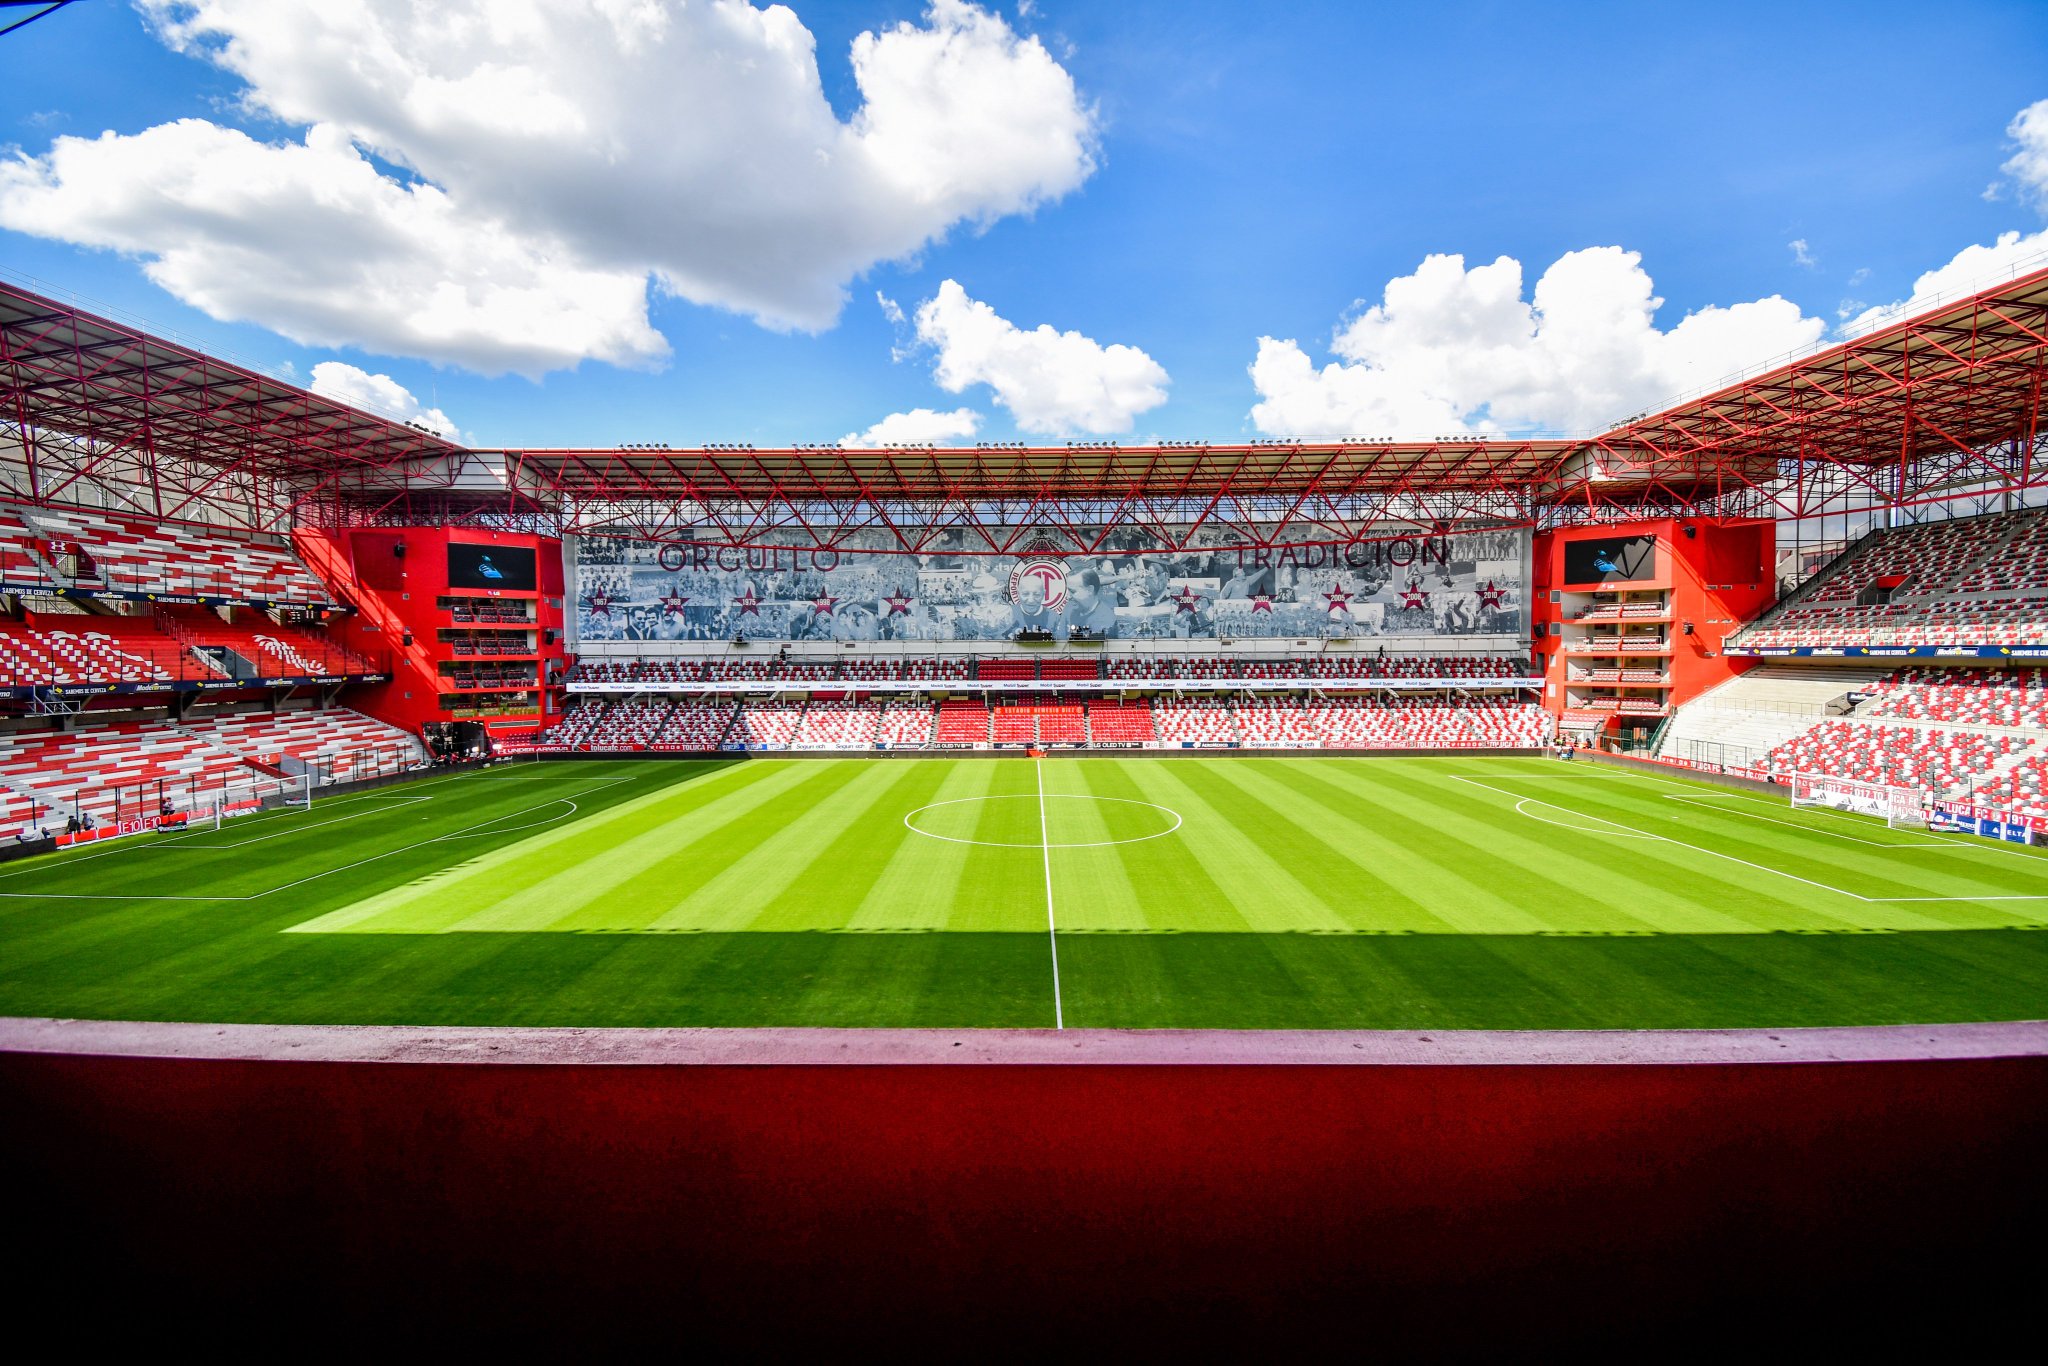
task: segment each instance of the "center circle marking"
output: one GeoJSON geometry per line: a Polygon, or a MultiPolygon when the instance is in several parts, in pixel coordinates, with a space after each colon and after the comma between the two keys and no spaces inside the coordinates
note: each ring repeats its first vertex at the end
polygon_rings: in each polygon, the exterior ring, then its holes
{"type": "Polygon", "coordinates": [[[1103,847],[1144,842],[1173,834],[1181,828],[1183,819],[1180,813],[1163,805],[1132,799],[1076,794],[1035,794],[1004,794],[956,799],[933,803],[915,809],[904,815],[903,824],[914,833],[941,841],[989,847],[1032,849],[1050,848],[1057,849],[1103,847]],[[940,834],[921,828],[913,819],[924,812],[971,803],[1005,801],[1081,801],[1102,802],[1145,807],[1161,812],[1172,818],[1172,824],[1164,830],[1128,838],[1081,842],[1014,842],[971,839],[940,834]]]}

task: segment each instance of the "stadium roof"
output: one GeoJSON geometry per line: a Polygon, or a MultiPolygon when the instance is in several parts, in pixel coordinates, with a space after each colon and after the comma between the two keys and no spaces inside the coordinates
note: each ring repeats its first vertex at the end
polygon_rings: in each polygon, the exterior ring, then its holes
{"type": "Polygon", "coordinates": [[[26,452],[37,452],[46,433],[84,443],[59,465],[29,464],[35,498],[61,502],[69,486],[92,473],[93,458],[140,454],[217,471],[258,473],[306,486],[335,482],[353,470],[387,470],[413,462],[443,460],[463,449],[430,432],[362,411],[193,349],[0,281],[0,416],[26,452]]]}
{"type": "Polygon", "coordinates": [[[2037,270],[1583,439],[1472,438],[1319,442],[1010,445],[888,449],[623,446],[614,448],[470,451],[431,432],[363,412],[194,349],[0,282],[0,422],[12,427],[31,464],[53,434],[72,446],[56,477],[37,478],[30,496],[57,502],[99,455],[185,465],[184,472],[150,471],[176,484],[251,472],[290,486],[294,508],[344,516],[557,509],[564,525],[591,525],[581,507],[669,504],[672,527],[722,505],[1062,503],[1217,506],[1229,499],[1319,507],[1336,517],[1349,502],[1423,498],[1430,506],[1587,512],[1746,506],[1757,515],[1799,515],[1800,488],[1814,473],[1859,486],[1875,501],[1911,502],[1976,479],[2022,488],[2045,482],[2036,466],[2048,356],[2048,270],[2037,270]]]}

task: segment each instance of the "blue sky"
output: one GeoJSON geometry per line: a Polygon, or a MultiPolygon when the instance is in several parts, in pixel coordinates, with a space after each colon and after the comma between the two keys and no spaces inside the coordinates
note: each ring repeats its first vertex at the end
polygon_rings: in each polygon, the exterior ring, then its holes
{"type": "MultiPolygon", "coordinates": [[[[951,127],[1009,115],[1075,135],[1019,149],[955,139],[925,161],[915,129],[889,155],[915,162],[894,189],[863,183],[759,262],[740,262],[806,192],[804,162],[746,150],[792,99],[727,87],[719,108],[742,112],[691,156],[665,161],[663,130],[688,143],[708,111],[647,98],[522,180],[517,143],[431,119],[393,126],[375,112],[396,86],[295,80],[322,61],[308,8],[168,7],[157,18],[195,23],[178,52],[126,3],[90,0],[0,40],[0,134],[16,172],[1,190],[0,266],[307,382],[324,361],[387,377],[481,445],[829,441],[913,409],[974,413],[972,439],[1240,439],[1258,434],[1581,428],[1835,330],[1863,309],[1909,298],[1920,276],[2007,232],[2037,251],[2043,189],[2008,125],[2048,94],[2048,5],[1953,5],[1071,4],[1058,0],[935,17],[918,4],[795,4],[831,115],[847,126],[864,107],[848,52],[859,34],[944,29],[998,63],[924,112],[951,127]],[[553,345],[550,310],[578,302],[577,282],[524,305],[535,340],[507,374],[473,344],[437,343],[433,317],[334,322],[331,300],[361,286],[347,271],[387,224],[318,212],[319,194],[256,196],[232,213],[164,203],[187,187],[103,165],[44,162],[57,138],[137,137],[176,120],[199,120],[252,141],[184,141],[176,156],[245,158],[260,179],[269,150],[304,139],[309,107],[347,127],[368,176],[445,188],[464,220],[503,216],[556,248],[519,247],[500,277],[571,242],[579,260],[611,282],[679,264],[709,283],[648,292],[643,330],[614,296],[587,343],[553,345]],[[731,204],[741,228],[724,243],[664,244],[661,219],[689,221],[690,204],[731,204]],[[1511,256],[1522,279],[1439,270],[1374,318],[1388,284],[1447,252],[1471,268],[1511,256]],[[297,244],[309,269],[252,264],[248,289],[215,278],[253,240],[273,254],[297,244]],[[1560,257],[1608,247],[1557,274],[1546,317],[1529,322],[1528,292],[1560,257]],[[1627,305],[1640,271],[1663,302],[1648,333],[1627,305]],[[189,262],[165,288],[142,266],[174,248],[189,262]],[[924,193],[950,204],[896,221],[897,203],[924,193]],[[238,67],[218,54],[238,38],[269,53],[238,67]],[[614,221],[645,195],[650,224],[628,233],[614,221]],[[1714,324],[1676,333],[1686,314],[1712,309],[1714,324]],[[920,329],[919,304],[949,298],[920,329]]],[[[635,48],[646,90],[699,86],[686,23],[673,19],[659,53],[635,48]]],[[[548,68],[560,39],[498,48],[498,63],[536,62],[529,89],[587,93],[604,53],[574,71],[548,68]]],[[[408,80],[473,71],[475,51],[446,53],[417,34],[399,44],[408,80]]],[[[432,264],[368,312],[433,313],[432,264]]],[[[337,393],[375,395],[369,380],[333,371],[337,393]]],[[[466,269],[476,249],[458,238],[446,249],[466,269]]]]}

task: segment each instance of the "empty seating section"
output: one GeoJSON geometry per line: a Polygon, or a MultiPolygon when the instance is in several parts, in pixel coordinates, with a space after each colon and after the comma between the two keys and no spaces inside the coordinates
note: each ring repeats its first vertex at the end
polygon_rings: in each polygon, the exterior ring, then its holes
{"type": "Polygon", "coordinates": [[[1967,793],[1966,800],[1973,804],[2027,817],[2048,818],[2048,755],[2032,754],[2005,772],[1981,781],[1967,793]]]}
{"type": "Polygon", "coordinates": [[[1036,708],[1029,705],[1010,706],[998,705],[992,709],[992,719],[989,738],[996,743],[1022,743],[1035,741],[1037,737],[1036,708]]]}
{"type": "Polygon", "coordinates": [[[35,535],[12,509],[0,506],[0,580],[10,584],[33,585],[45,582],[48,576],[29,549],[35,535]]]}
{"type": "Polygon", "coordinates": [[[27,787],[59,812],[52,824],[60,829],[71,808],[89,814],[101,825],[157,814],[159,800],[169,800],[178,811],[207,808],[224,793],[230,801],[282,790],[282,784],[236,755],[164,722],[125,722],[68,732],[16,733],[0,736],[0,778],[17,787],[27,787]]]}
{"type": "Polygon", "coordinates": [[[932,739],[934,744],[987,743],[990,738],[991,717],[987,704],[979,700],[948,699],[939,704],[932,739]]]}
{"type": "Polygon", "coordinates": [[[149,618],[82,616],[42,617],[36,626],[0,623],[0,681],[9,686],[168,682],[176,680],[219,677],[218,671],[187,655],[182,645],[157,631],[149,618]]]}
{"type": "Polygon", "coordinates": [[[607,704],[600,700],[574,701],[555,723],[535,737],[536,742],[549,745],[579,745],[587,740],[592,729],[607,709],[607,704]]]}
{"type": "Polygon", "coordinates": [[[2036,669],[1954,669],[1916,668],[1896,672],[1874,685],[1879,697],[1859,709],[1859,715],[1977,725],[2013,727],[2048,727],[2048,674],[2036,669]]]}
{"type": "Polygon", "coordinates": [[[584,734],[584,742],[598,749],[624,749],[658,742],[663,738],[671,720],[675,718],[676,705],[670,702],[650,703],[621,702],[604,708],[584,734]]]}
{"type": "Polygon", "coordinates": [[[2048,512],[2034,511],[1986,516],[1878,532],[1796,601],[1788,603],[1731,642],[1755,648],[1917,645],[2007,645],[2048,643],[2048,512]]]}
{"type": "Polygon", "coordinates": [[[1089,702],[1087,722],[1089,737],[1094,744],[1111,746],[1150,744],[1159,738],[1148,703],[1107,700],[1089,702]]]}
{"type": "Polygon", "coordinates": [[[795,738],[795,732],[803,718],[804,708],[798,705],[768,704],[746,704],[741,707],[729,744],[769,748],[787,748],[795,738]]]}
{"type": "Polygon", "coordinates": [[[291,712],[237,714],[180,722],[184,730],[250,760],[273,765],[284,755],[310,763],[323,782],[344,782],[376,773],[394,772],[426,760],[422,745],[413,735],[346,708],[322,708],[291,712]]]}
{"type": "Polygon", "coordinates": [[[999,681],[1030,680],[1037,678],[1036,660],[1028,659],[998,657],[978,660],[975,675],[978,679],[999,681]]]}
{"type": "Polygon", "coordinates": [[[370,672],[369,664],[360,656],[333,641],[304,630],[278,625],[259,617],[253,622],[228,622],[207,608],[188,608],[163,610],[156,618],[157,626],[166,634],[199,652],[227,648],[246,660],[265,676],[323,676],[370,672]]]}
{"type": "Polygon", "coordinates": [[[844,701],[815,702],[806,710],[793,738],[796,744],[841,749],[868,749],[875,744],[879,719],[879,709],[873,705],[844,701]]]}
{"type": "Polygon", "coordinates": [[[1154,706],[1154,719],[1159,740],[1167,744],[1230,745],[1238,741],[1238,729],[1234,712],[1228,702],[1218,699],[1192,699],[1160,698],[1154,706]]]}
{"type": "Polygon", "coordinates": [[[1382,703],[1360,699],[1338,699],[1306,704],[1289,701],[1266,701],[1238,704],[1237,715],[1246,746],[1299,746],[1347,749],[1475,747],[1526,748],[1542,744],[1549,735],[1549,718],[1535,704],[1498,700],[1472,700],[1449,706],[1438,702],[1407,701],[1382,703]]]}
{"type": "Polygon", "coordinates": [[[584,659],[579,661],[572,676],[572,681],[606,683],[643,683],[652,686],[668,683],[703,681],[702,666],[699,662],[670,659],[584,659]]]}
{"type": "Polygon", "coordinates": [[[32,612],[22,622],[0,621],[0,685],[17,686],[211,681],[238,675],[214,647],[230,649],[248,665],[242,676],[287,677],[331,676],[372,671],[365,660],[335,643],[308,632],[270,624],[229,626],[208,609],[194,608],[182,613],[100,615],[32,612]]]}
{"type": "Polygon", "coordinates": [[[1091,658],[1046,658],[1040,661],[1039,678],[1050,681],[1094,681],[1101,677],[1101,661],[1091,658]]]}
{"type": "Polygon", "coordinates": [[[1034,705],[1038,726],[1038,739],[1045,744],[1077,745],[1086,743],[1089,738],[1089,723],[1083,705],[1079,703],[1040,703],[1034,705]]]}
{"type": "Polygon", "coordinates": [[[2001,555],[1989,557],[1963,577],[1955,587],[1958,594],[1989,594],[2021,592],[2027,590],[2048,590],[2048,516],[2035,515],[2026,519],[2024,527],[2013,536],[2001,555]]]}
{"type": "Polygon", "coordinates": [[[25,829],[39,829],[48,834],[63,829],[64,819],[60,816],[53,818],[47,806],[10,789],[0,788],[0,839],[11,839],[25,829]]]}
{"type": "Polygon", "coordinates": [[[933,742],[934,712],[930,704],[922,702],[891,701],[882,703],[878,709],[875,739],[877,744],[893,748],[922,748],[933,742]]]}
{"type": "Polygon", "coordinates": [[[731,705],[707,706],[672,701],[633,701],[586,703],[577,706],[540,737],[542,743],[589,747],[593,750],[634,750],[657,744],[682,749],[715,750],[724,741],[735,710],[731,705]]]}
{"type": "Polygon", "coordinates": [[[1826,720],[1771,751],[1770,766],[1777,773],[1823,773],[1864,781],[1942,793],[1963,786],[1992,767],[1999,759],[2030,749],[2028,737],[1945,729],[1826,720]]]}
{"type": "Polygon", "coordinates": [[[16,514],[32,539],[51,546],[76,543],[91,560],[90,570],[81,564],[74,586],[128,592],[167,593],[314,604],[328,602],[332,595],[282,540],[251,533],[191,525],[168,526],[75,509],[33,509],[16,514]]]}
{"type": "Polygon", "coordinates": [[[714,660],[705,662],[702,678],[709,682],[732,682],[736,683],[767,682],[774,679],[777,662],[773,660],[714,660]]]}

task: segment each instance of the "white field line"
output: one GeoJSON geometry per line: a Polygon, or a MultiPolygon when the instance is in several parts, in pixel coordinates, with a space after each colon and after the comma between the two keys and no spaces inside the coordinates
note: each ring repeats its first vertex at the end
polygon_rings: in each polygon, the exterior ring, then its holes
{"type": "MultiPolygon", "coordinates": [[[[1868,897],[1831,884],[1821,882],[1709,848],[1651,832],[1631,831],[1635,835],[1667,843],[1870,904],[1887,904],[1903,902],[1934,902],[1967,903],[1982,901],[2027,901],[2048,900],[2048,894],[1978,896],[1868,897]]],[[[1541,801],[1468,777],[1453,775],[1458,780],[1515,800],[1519,814],[1528,815],[1519,806],[1524,801],[1541,801]]],[[[1547,805],[1611,825],[1619,823],[1544,801],[1547,805]]],[[[1586,830],[1581,833],[1601,833],[1586,830]]]]}
{"type": "Polygon", "coordinates": [[[1711,795],[1660,794],[1664,799],[1696,805],[1718,813],[1776,824],[1805,832],[1886,850],[1901,851],[1950,847],[1947,842],[1931,837],[1915,840],[1877,841],[1799,821],[1716,805],[1711,795]]]}
{"type": "MultiPolygon", "coordinates": [[[[378,813],[374,808],[365,808],[318,821],[307,822],[303,821],[291,822],[272,833],[254,836],[235,842],[186,847],[188,842],[210,832],[201,830],[146,842],[143,847],[159,850],[202,853],[236,849],[378,813]]],[[[333,799],[333,804],[360,801],[399,803],[427,802],[434,799],[423,796],[384,796],[362,794],[357,796],[333,799]]]]}
{"type": "Polygon", "coordinates": [[[1041,830],[1041,842],[1055,1007],[1056,1029],[1064,1029],[1062,996],[1060,986],[1055,913],[1049,836],[1041,760],[1034,759],[1041,830]]]}
{"type": "MultiPolygon", "coordinates": [[[[510,818],[547,807],[566,804],[571,809],[562,816],[515,829],[525,829],[540,825],[557,823],[575,814],[578,809],[568,798],[558,798],[509,812],[442,835],[396,847],[344,865],[339,865],[281,885],[243,896],[225,896],[73,894],[40,892],[18,893],[0,892],[0,899],[116,901],[208,901],[220,903],[238,903],[262,899],[334,874],[437,843],[495,833],[487,828],[510,818]]],[[[593,792],[628,780],[629,776],[606,780],[591,780],[593,792]]]]}
{"type": "MultiPolygon", "coordinates": [[[[1606,778],[1624,787],[1634,781],[1645,781],[1678,788],[1700,800],[1721,797],[1777,806],[1781,799],[1740,792],[1703,790],[1707,785],[1629,769],[1591,765],[1577,773],[1561,772],[1504,774],[1496,772],[1445,775],[1460,778],[1511,777],[1518,782],[1534,778],[1606,778]]],[[[1953,849],[1996,853],[2010,857],[2039,861],[2040,857],[1999,842],[1968,835],[1942,835],[1929,832],[1926,843],[1953,849]]],[[[1802,808],[1837,819],[1858,823],[1872,818],[1826,808],[1802,808]]],[[[1531,759],[1501,761],[1564,767],[1557,760],[1531,759]]]]}
{"type": "MultiPolygon", "coordinates": [[[[1883,844],[1888,848],[1921,847],[1939,847],[1956,851],[1993,853],[2044,863],[2040,856],[2027,853],[2003,843],[1965,834],[1945,835],[1929,831],[1925,839],[1901,844],[1883,844]]],[[[1692,799],[1703,803],[1718,799],[1740,800],[1787,809],[1777,799],[1743,793],[1729,792],[1725,793],[1700,793],[1692,799]]],[[[1800,809],[1842,821],[1863,825],[1879,818],[1822,807],[1805,807],[1800,809]]],[[[1821,833],[1831,833],[1814,827],[1799,826],[1821,833]]],[[[1751,813],[1733,812],[1746,815],[1751,813]]]]}
{"type": "Polygon", "coordinates": [[[1581,833],[1605,833],[1640,839],[1657,839],[1662,837],[1632,829],[1609,820],[1554,803],[1535,798],[1523,798],[1516,802],[1515,809],[1517,813],[1531,819],[1581,833]],[[1553,820],[1526,809],[1530,803],[1566,812],[1582,819],[1595,820],[1612,828],[1608,831],[1590,830],[1583,826],[1553,820]]]}

